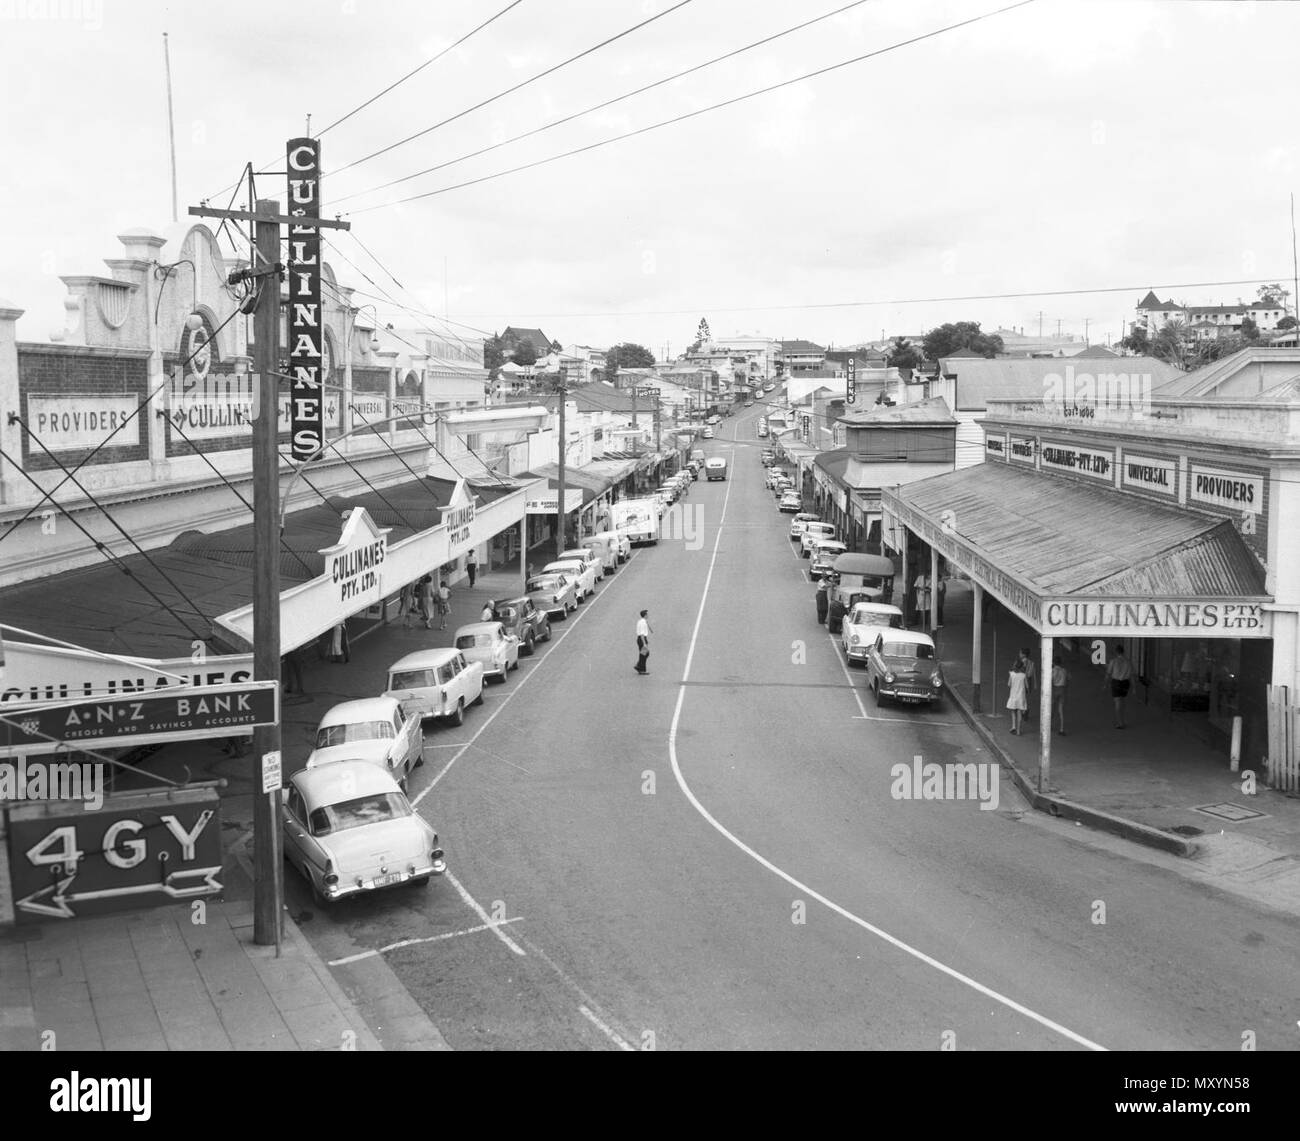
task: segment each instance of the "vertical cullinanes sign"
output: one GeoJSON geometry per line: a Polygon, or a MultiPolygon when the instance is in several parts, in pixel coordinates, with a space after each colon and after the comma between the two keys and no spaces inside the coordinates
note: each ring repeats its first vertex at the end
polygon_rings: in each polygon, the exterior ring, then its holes
{"type": "Polygon", "coordinates": [[[846,403],[853,406],[856,402],[856,380],[855,357],[851,355],[847,358],[846,369],[846,403]]]}
{"type": "MultiPolygon", "coordinates": [[[[319,230],[315,225],[290,225],[287,267],[289,307],[288,320],[289,345],[291,454],[294,460],[304,461],[313,456],[324,444],[323,395],[323,331],[321,301],[321,266],[319,230]]],[[[312,219],[320,218],[320,142],[310,138],[299,138],[288,141],[288,192],[291,216],[312,219]]]]}

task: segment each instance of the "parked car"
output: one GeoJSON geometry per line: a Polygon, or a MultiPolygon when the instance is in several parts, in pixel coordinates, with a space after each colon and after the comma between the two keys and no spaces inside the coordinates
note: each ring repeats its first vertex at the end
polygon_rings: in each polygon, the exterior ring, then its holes
{"type": "Polygon", "coordinates": [[[832,572],[833,564],[836,558],[847,551],[847,545],[837,540],[829,539],[824,539],[816,543],[812,552],[809,573],[810,578],[815,581],[827,576],[832,572]]]}
{"type": "Polygon", "coordinates": [[[656,493],[664,503],[666,508],[671,506],[682,496],[682,490],[679,484],[675,482],[670,482],[662,485],[658,488],[656,493]]]}
{"type": "Polygon", "coordinates": [[[779,481],[791,482],[789,476],[783,469],[772,467],[767,472],[765,476],[765,486],[770,489],[774,488],[779,481]]]}
{"type": "Polygon", "coordinates": [[[790,525],[789,536],[792,541],[798,541],[802,534],[805,526],[809,523],[820,521],[816,514],[801,511],[795,514],[790,525]]]}
{"type": "Polygon", "coordinates": [[[838,556],[833,565],[831,574],[825,578],[830,584],[828,591],[828,630],[832,633],[840,632],[844,615],[860,602],[872,602],[889,603],[892,599],[895,570],[892,561],[884,556],[864,553],[850,552],[838,556]]]}
{"type": "Polygon", "coordinates": [[[753,407],[755,401],[751,398],[745,400],[744,405],[745,408],[753,407]]]}
{"type": "Polygon", "coordinates": [[[761,461],[764,467],[771,467],[775,462],[775,452],[771,449],[764,449],[761,454],[761,461]]]}
{"type": "Polygon", "coordinates": [[[842,627],[842,647],[849,664],[865,663],[872,646],[881,627],[899,630],[903,629],[903,614],[899,608],[888,604],[864,602],[855,604],[843,618],[842,627]]]}
{"type": "Polygon", "coordinates": [[[714,428],[707,426],[702,431],[702,438],[707,439],[711,439],[715,438],[714,428]]]}
{"type": "Polygon", "coordinates": [[[407,716],[443,718],[456,725],[463,724],[465,707],[481,704],[484,680],[482,664],[467,661],[458,649],[445,647],[419,650],[405,656],[389,667],[385,695],[397,699],[407,716]]]}
{"type": "Polygon", "coordinates": [[[446,871],[445,855],[435,829],[416,812],[392,776],[377,766],[363,761],[339,761],[297,771],[282,792],[281,819],[285,860],[304,876],[317,903],[325,905],[346,897],[408,883],[421,886],[446,871]]]}
{"type": "Polygon", "coordinates": [[[770,393],[776,388],[776,384],[772,382],[764,383],[763,390],[766,393],[770,393]]]}
{"type": "Polygon", "coordinates": [[[467,662],[481,665],[485,676],[491,676],[504,683],[510,670],[519,668],[520,640],[505,631],[503,624],[497,621],[471,623],[457,629],[454,636],[454,645],[464,656],[467,662]]]}
{"type": "Polygon", "coordinates": [[[566,549],[559,554],[556,561],[565,560],[581,560],[589,564],[594,569],[594,578],[596,582],[603,581],[605,574],[605,555],[603,549],[593,544],[577,548],[566,549]]]}
{"type": "Polygon", "coordinates": [[[866,659],[868,684],[878,705],[884,704],[886,698],[906,702],[934,702],[942,697],[944,681],[933,641],[928,634],[898,629],[889,629],[877,632],[866,659]]]}
{"type": "Polygon", "coordinates": [[[560,618],[565,618],[571,612],[577,609],[576,583],[566,574],[540,574],[527,579],[525,586],[528,596],[535,606],[547,614],[548,618],[558,614],[560,618]]]}
{"type": "MultiPolygon", "coordinates": [[[[620,564],[624,562],[630,557],[632,546],[630,539],[626,531],[616,529],[608,531],[599,532],[591,536],[591,540],[606,543],[614,552],[616,564],[620,564]]],[[[608,563],[606,569],[610,569],[608,563]]]]}
{"type": "Polygon", "coordinates": [[[410,771],[423,763],[423,736],[420,718],[405,715],[398,701],[390,697],[377,697],[344,702],[329,708],[317,728],[313,749],[306,761],[306,768],[343,761],[367,761],[392,774],[399,784],[404,786],[410,771]]]}
{"type": "Polygon", "coordinates": [[[594,592],[596,580],[596,569],[594,564],[580,558],[558,559],[542,567],[543,573],[562,573],[575,580],[579,603],[594,592]]]}
{"type": "Polygon", "coordinates": [[[710,425],[716,425],[720,423],[722,417],[716,413],[708,416],[706,423],[710,425]]]}
{"type": "MultiPolygon", "coordinates": [[[[600,561],[605,574],[615,573],[622,560],[620,556],[620,544],[616,535],[610,532],[598,532],[586,537],[583,544],[592,550],[600,561]]],[[[630,551],[630,542],[628,546],[630,551]]]]}
{"type": "Polygon", "coordinates": [[[793,491],[787,491],[781,497],[779,504],[779,510],[784,513],[797,513],[803,506],[801,497],[793,491]]]}
{"type": "Polygon", "coordinates": [[[494,609],[494,616],[506,632],[519,640],[521,654],[532,655],[535,651],[536,643],[549,641],[551,637],[551,626],[548,614],[536,605],[531,596],[525,595],[498,602],[494,609]]]}
{"type": "Polygon", "coordinates": [[[818,520],[807,522],[800,536],[801,552],[801,557],[807,558],[811,556],[815,543],[822,540],[834,540],[837,536],[837,530],[834,524],[818,520]]]}

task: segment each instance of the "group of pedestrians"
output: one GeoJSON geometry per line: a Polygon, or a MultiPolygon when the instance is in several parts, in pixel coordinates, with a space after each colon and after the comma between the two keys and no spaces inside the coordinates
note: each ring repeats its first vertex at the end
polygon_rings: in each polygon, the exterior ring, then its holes
{"type": "Polygon", "coordinates": [[[451,614],[450,590],[446,579],[439,579],[437,585],[432,574],[425,574],[416,582],[407,586],[402,593],[399,610],[405,628],[409,628],[413,619],[423,621],[426,629],[432,629],[435,616],[440,620],[439,629],[447,629],[447,617],[451,614]]]}
{"type": "MultiPolygon", "coordinates": [[[[1031,720],[1038,689],[1037,667],[1028,648],[1022,648],[1011,666],[1008,678],[1009,694],[1006,705],[1011,715],[1011,733],[1020,736],[1024,722],[1031,720]]],[[[1103,677],[1103,689],[1108,688],[1113,701],[1115,728],[1126,729],[1126,701],[1131,687],[1132,667],[1121,644],[1115,643],[1103,677]]],[[[1051,716],[1058,736],[1065,736],[1065,709],[1070,677],[1060,654],[1055,654],[1050,676],[1051,716]]]]}

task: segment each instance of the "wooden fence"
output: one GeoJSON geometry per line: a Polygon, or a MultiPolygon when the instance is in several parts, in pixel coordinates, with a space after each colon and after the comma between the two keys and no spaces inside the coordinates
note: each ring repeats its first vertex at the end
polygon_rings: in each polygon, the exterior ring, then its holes
{"type": "Polygon", "coordinates": [[[1289,687],[1269,685],[1267,689],[1268,739],[1267,784],[1274,790],[1300,793],[1300,711],[1291,699],[1289,687]]]}

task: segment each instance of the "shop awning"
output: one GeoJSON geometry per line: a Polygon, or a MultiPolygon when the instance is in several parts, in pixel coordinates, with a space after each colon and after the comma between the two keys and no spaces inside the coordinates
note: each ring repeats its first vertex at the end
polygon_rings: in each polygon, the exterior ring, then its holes
{"type": "Polygon", "coordinates": [[[1015,469],[999,463],[986,463],[881,492],[884,512],[905,525],[1033,625],[1048,632],[1091,633],[1113,630],[1152,636],[1230,635],[1264,636],[1265,572],[1231,521],[1046,474],[1015,469]],[[1061,604],[1088,604],[1063,610],[1061,604]]]}

